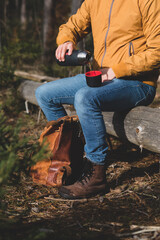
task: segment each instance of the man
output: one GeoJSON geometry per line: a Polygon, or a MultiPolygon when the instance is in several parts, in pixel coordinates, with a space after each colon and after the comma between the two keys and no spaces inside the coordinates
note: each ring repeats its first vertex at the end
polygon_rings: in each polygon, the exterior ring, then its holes
{"type": "Polygon", "coordinates": [[[86,36],[92,30],[94,46],[94,61],[93,68],[102,70],[102,86],[97,88],[91,88],[86,85],[85,76],[81,74],[74,77],[67,78],[45,84],[39,87],[36,92],[36,96],[39,104],[48,120],[55,120],[66,115],[65,111],[62,104],[74,104],[77,113],[80,121],[86,142],[85,151],[87,160],[85,168],[81,178],[72,185],[61,187],[59,191],[61,196],[69,199],[89,197],[98,194],[103,194],[107,189],[105,178],[105,164],[107,161],[107,154],[106,131],[102,111],[121,111],[142,105],[148,105],[153,101],[156,90],[156,83],[158,76],[158,70],[160,66],[160,0],[85,0],[80,8],[75,15],[71,16],[68,22],[60,27],[59,33],[57,39],[58,47],[56,51],[56,58],[60,61],[64,61],[67,49],[69,55],[71,55],[79,40],[86,36]]]}

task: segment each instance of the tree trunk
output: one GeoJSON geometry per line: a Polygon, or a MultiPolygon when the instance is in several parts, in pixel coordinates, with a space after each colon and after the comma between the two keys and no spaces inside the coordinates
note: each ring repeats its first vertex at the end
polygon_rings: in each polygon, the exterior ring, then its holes
{"type": "Polygon", "coordinates": [[[21,24],[21,28],[24,32],[26,29],[27,20],[26,11],[26,0],[22,0],[21,7],[21,13],[20,20],[21,24]]]}
{"type": "Polygon", "coordinates": [[[19,5],[19,0],[15,0],[16,9],[18,9],[19,5]]]}
{"type": "Polygon", "coordinates": [[[84,0],[72,0],[71,13],[72,15],[76,13],[78,8],[79,8],[84,0]]]}
{"type": "Polygon", "coordinates": [[[8,0],[5,0],[4,3],[4,21],[5,25],[7,21],[7,12],[8,2],[9,4],[8,0]]]}
{"type": "Polygon", "coordinates": [[[54,52],[53,54],[53,49],[52,49],[55,36],[54,33],[55,15],[55,9],[56,1],[54,0],[45,0],[44,3],[44,11],[43,28],[43,53],[42,60],[43,64],[46,64],[51,65],[53,60],[54,52]]]}
{"type": "MultiPolygon", "coordinates": [[[[71,15],[75,14],[77,11],[79,7],[80,7],[84,0],[72,0],[71,13],[71,15]]],[[[85,39],[82,39],[78,44],[79,49],[84,50],[85,48],[85,39]]],[[[85,73],[86,71],[86,66],[82,66],[82,73],[85,73]]]]}
{"type": "Polygon", "coordinates": [[[5,1],[4,0],[0,2],[0,60],[1,58],[2,44],[2,31],[5,31],[3,30],[4,28],[4,11],[5,1]]]}

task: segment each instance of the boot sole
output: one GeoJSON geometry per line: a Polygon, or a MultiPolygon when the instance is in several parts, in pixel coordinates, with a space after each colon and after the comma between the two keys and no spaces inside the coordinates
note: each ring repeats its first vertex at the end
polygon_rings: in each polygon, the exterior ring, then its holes
{"type": "Polygon", "coordinates": [[[86,199],[97,196],[100,195],[98,196],[103,196],[104,195],[110,191],[110,189],[107,189],[107,190],[100,192],[89,194],[86,196],[78,196],[80,197],[75,196],[71,196],[65,193],[59,191],[58,194],[59,192],[59,194],[62,198],[71,200],[86,199]]]}

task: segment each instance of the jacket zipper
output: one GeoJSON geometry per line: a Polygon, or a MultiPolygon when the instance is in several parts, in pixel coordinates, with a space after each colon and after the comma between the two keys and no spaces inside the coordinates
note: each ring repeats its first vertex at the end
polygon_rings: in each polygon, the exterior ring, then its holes
{"type": "Polygon", "coordinates": [[[104,58],[106,54],[107,49],[107,45],[106,44],[109,31],[110,27],[110,22],[112,9],[114,1],[115,0],[112,0],[111,7],[110,8],[108,22],[108,26],[107,31],[105,37],[105,48],[101,63],[101,69],[102,67],[104,58]]]}
{"type": "Polygon", "coordinates": [[[133,41],[129,42],[129,56],[135,55],[134,54],[134,47],[132,42],[133,41]],[[132,53],[131,51],[132,49],[132,53]]]}

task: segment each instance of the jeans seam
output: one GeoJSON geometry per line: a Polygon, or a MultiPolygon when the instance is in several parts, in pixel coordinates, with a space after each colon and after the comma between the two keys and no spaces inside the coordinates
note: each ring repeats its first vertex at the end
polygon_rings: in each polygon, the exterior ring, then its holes
{"type": "MultiPolygon", "coordinates": [[[[96,125],[95,120],[94,122],[92,118],[92,121],[96,129],[96,135],[98,135],[98,131],[97,124],[96,125]]],[[[98,143],[100,146],[99,136],[98,138],[98,143]]]]}
{"type": "Polygon", "coordinates": [[[74,96],[67,96],[63,97],[59,97],[50,99],[49,102],[59,99],[66,98],[74,98],[74,96]]]}
{"type": "MultiPolygon", "coordinates": [[[[140,100],[136,102],[135,106],[136,106],[141,102],[144,100],[146,100],[148,96],[150,91],[151,91],[150,88],[149,88],[146,94],[144,93],[145,95],[145,97],[144,97],[140,100]]],[[[141,87],[143,91],[144,92],[142,85],[143,86],[142,84],[141,87]]]]}
{"type": "MultiPolygon", "coordinates": [[[[96,129],[96,133],[98,136],[98,127],[96,126],[98,126],[95,122],[95,120],[94,122],[92,118],[92,121],[96,129]]],[[[89,103],[93,106],[92,102],[89,100],[89,103]]],[[[98,142],[100,146],[100,142],[98,137],[98,142]]],[[[98,151],[99,151],[99,150],[98,149],[98,151]]]]}

